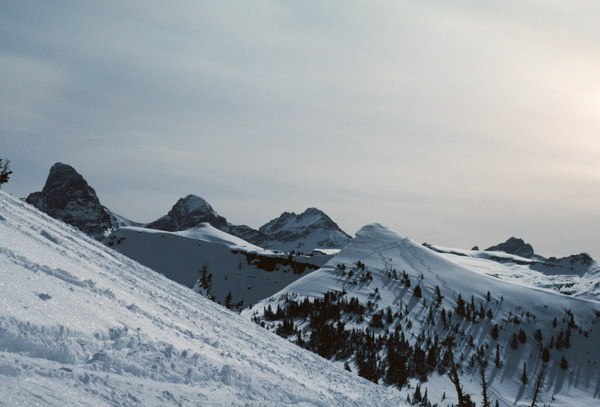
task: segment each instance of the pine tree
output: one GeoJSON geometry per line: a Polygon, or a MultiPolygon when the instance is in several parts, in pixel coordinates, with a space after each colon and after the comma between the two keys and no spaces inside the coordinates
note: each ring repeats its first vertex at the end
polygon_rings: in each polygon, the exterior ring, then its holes
{"type": "Polygon", "coordinates": [[[417,298],[422,298],[422,293],[420,285],[417,285],[414,290],[414,296],[417,298]]]}
{"type": "Polygon", "coordinates": [[[518,336],[518,341],[524,344],[525,342],[526,344],[527,337],[525,332],[522,328],[521,330],[520,328],[518,336]]]}
{"type": "Polygon", "coordinates": [[[550,353],[548,347],[545,347],[542,352],[542,353],[541,357],[543,362],[546,363],[549,361],[550,357],[550,353]]]}
{"type": "Polygon", "coordinates": [[[525,362],[523,365],[523,369],[521,377],[521,382],[524,386],[525,385],[528,383],[528,379],[527,375],[526,366],[527,366],[525,362]]]}
{"type": "Polygon", "coordinates": [[[446,356],[449,362],[450,366],[450,372],[448,375],[451,381],[455,386],[457,392],[458,400],[458,407],[475,407],[475,403],[471,399],[470,395],[466,393],[463,393],[463,389],[460,382],[456,365],[454,362],[453,351],[456,346],[456,343],[453,335],[448,335],[442,342],[443,347],[446,349],[446,356]]]}
{"type": "Polygon", "coordinates": [[[496,349],[495,365],[497,368],[501,368],[503,365],[503,364],[500,357],[500,346],[497,342],[496,349]]]}
{"type": "Polygon", "coordinates": [[[564,370],[567,370],[568,368],[568,363],[565,357],[563,356],[560,363],[560,368],[564,370]]]}
{"type": "Polygon", "coordinates": [[[459,293],[457,301],[456,312],[459,316],[464,317],[466,313],[465,310],[465,303],[460,293],[459,293]]]}
{"type": "Polygon", "coordinates": [[[487,390],[487,380],[486,375],[488,363],[484,358],[484,349],[482,345],[476,352],[476,360],[479,365],[480,382],[482,389],[482,396],[483,400],[482,403],[482,407],[491,407],[491,406],[487,390]]]}
{"type": "Polygon", "coordinates": [[[0,190],[3,183],[4,184],[8,182],[10,174],[12,174],[12,170],[11,172],[9,166],[10,161],[7,159],[0,159],[0,190]]]}
{"type": "Polygon", "coordinates": [[[225,299],[225,307],[231,310],[232,308],[233,310],[233,305],[232,294],[230,290],[225,299]]]}
{"type": "Polygon", "coordinates": [[[537,374],[536,379],[534,394],[532,398],[532,403],[530,407],[536,407],[537,405],[537,400],[541,391],[543,388],[545,384],[544,382],[545,370],[547,366],[546,364],[543,364],[541,371],[537,374]]]}
{"type": "Polygon", "coordinates": [[[444,329],[447,329],[447,324],[446,313],[444,308],[442,308],[441,315],[441,319],[443,326],[444,329]]]}
{"type": "Polygon", "coordinates": [[[436,302],[440,305],[444,296],[442,295],[440,290],[439,285],[436,285],[436,302]]]}
{"type": "Polygon", "coordinates": [[[494,340],[498,339],[499,335],[499,328],[498,324],[495,324],[490,333],[490,335],[494,340]]]}
{"type": "Polygon", "coordinates": [[[511,343],[511,349],[516,350],[517,350],[519,346],[518,344],[517,335],[515,334],[513,334],[513,337],[511,343]]]}

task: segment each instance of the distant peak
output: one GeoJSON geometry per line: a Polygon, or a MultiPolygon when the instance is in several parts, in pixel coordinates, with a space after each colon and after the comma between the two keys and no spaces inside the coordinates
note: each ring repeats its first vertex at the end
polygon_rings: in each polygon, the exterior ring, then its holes
{"type": "Polygon", "coordinates": [[[185,197],[180,199],[177,204],[181,204],[186,206],[190,212],[199,209],[206,209],[213,210],[208,202],[202,198],[196,195],[190,194],[185,197]]]}
{"type": "Polygon", "coordinates": [[[227,227],[227,221],[217,213],[207,201],[196,195],[190,194],[183,198],[180,198],[172,208],[167,215],[147,225],[148,228],[168,231],[172,232],[186,230],[194,227],[203,222],[207,222],[217,229],[222,230],[227,227]]]}
{"type": "Polygon", "coordinates": [[[516,255],[522,257],[529,258],[533,257],[534,253],[533,247],[522,239],[513,237],[511,237],[505,242],[485,249],[485,251],[501,251],[510,254],[516,255]]]}

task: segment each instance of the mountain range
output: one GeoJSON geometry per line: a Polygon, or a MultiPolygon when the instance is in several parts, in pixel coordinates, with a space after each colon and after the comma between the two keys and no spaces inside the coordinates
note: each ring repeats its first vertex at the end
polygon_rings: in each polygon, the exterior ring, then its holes
{"type": "MultiPolygon", "coordinates": [[[[600,265],[586,253],[560,258],[539,256],[531,245],[516,237],[484,250],[465,250],[415,242],[378,223],[364,226],[352,240],[319,210],[312,208],[301,214],[285,213],[258,229],[228,224],[204,199],[191,195],[179,200],[168,214],[149,224],[102,223],[93,215],[88,223],[80,221],[103,206],[85,201],[95,193],[85,182],[67,188],[55,180],[47,191],[69,191],[75,203],[51,205],[43,190],[27,200],[42,207],[64,208],[53,212],[92,230],[105,246],[11,198],[0,193],[0,260],[9,272],[0,282],[4,307],[0,315],[0,395],[20,399],[59,397],[49,390],[57,379],[67,380],[55,388],[66,391],[73,386],[78,397],[99,395],[111,405],[128,405],[127,397],[144,405],[172,405],[193,403],[189,392],[173,384],[198,382],[191,378],[211,376],[230,390],[203,381],[201,405],[226,405],[230,393],[232,405],[389,405],[450,406],[468,398],[478,405],[486,400],[501,407],[527,405],[596,406],[600,395],[600,354],[597,342],[600,317],[600,265]],[[273,358],[272,354],[253,353],[263,337],[272,339],[274,333],[288,341],[272,341],[274,350],[285,352],[293,345],[329,360],[319,368],[321,384],[310,383],[302,375],[315,368],[288,354],[273,360],[301,364],[293,374],[310,390],[306,398],[296,385],[289,392],[273,385],[265,371],[288,378],[289,367],[265,366],[260,357],[273,358]],[[317,386],[338,386],[347,380],[335,375],[342,369],[377,384],[384,394],[360,380],[365,397],[317,386]],[[205,344],[218,343],[217,351],[203,347],[191,373],[183,373],[189,357],[190,338],[202,337],[205,344]],[[36,387],[33,393],[8,391],[25,375],[53,384],[36,387]],[[97,329],[88,322],[60,327],[58,320],[83,320],[88,315],[100,315],[102,306],[107,308],[97,329]],[[248,369],[246,361],[264,371],[259,385],[249,385],[241,371],[248,369]],[[232,312],[204,300],[206,296],[241,314],[242,322],[232,312]],[[189,317],[203,321],[199,332],[188,321],[189,317]],[[241,333],[252,349],[240,351],[241,333]],[[260,325],[262,334],[248,327],[247,323],[260,325]],[[119,307],[135,311],[140,322],[119,307]],[[151,390],[147,394],[139,389],[141,382],[151,390]],[[267,388],[274,389],[275,395],[264,395],[267,388]],[[217,365],[204,362],[207,354],[217,365]],[[327,240],[337,247],[327,251],[327,240]],[[79,309],[69,311],[69,300],[79,309]],[[75,377],[91,377],[79,383],[75,377]],[[139,264],[165,275],[166,279],[139,264]]],[[[77,179],[69,169],[57,164],[59,171],[77,179]]]]}
{"type": "Polygon", "coordinates": [[[51,216],[75,227],[96,239],[102,240],[112,232],[122,226],[138,226],[170,232],[176,232],[190,229],[202,223],[207,223],[217,229],[241,238],[251,243],[264,248],[281,251],[291,251],[309,253],[317,248],[328,249],[340,249],[350,241],[351,237],[343,231],[323,212],[315,208],[310,208],[300,215],[286,212],[256,230],[246,225],[234,225],[218,214],[206,200],[195,195],[189,195],[178,200],[166,215],[148,224],[136,223],[114,213],[102,205],[95,191],[75,169],[67,164],[57,163],[52,166],[43,190],[29,195],[26,201],[51,216]]]}

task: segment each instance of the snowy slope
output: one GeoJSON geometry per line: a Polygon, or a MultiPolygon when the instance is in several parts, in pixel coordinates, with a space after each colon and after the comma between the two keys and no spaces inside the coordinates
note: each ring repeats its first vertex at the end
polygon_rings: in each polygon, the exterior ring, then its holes
{"type": "MultiPolygon", "coordinates": [[[[440,339],[449,334],[456,335],[458,346],[455,354],[461,370],[465,389],[476,400],[482,401],[477,368],[468,364],[477,346],[484,345],[485,355],[492,365],[488,373],[491,394],[503,406],[524,405],[533,392],[532,384],[522,385],[520,381],[523,363],[527,363],[529,376],[534,377],[542,368],[540,345],[532,336],[538,328],[542,336],[542,348],[558,337],[559,331],[566,330],[572,313],[574,325],[570,348],[551,348],[542,400],[548,404],[554,396],[553,406],[597,406],[600,395],[600,327],[600,303],[557,293],[550,289],[518,284],[489,275],[492,265],[511,269],[516,264],[504,265],[490,260],[438,253],[397,234],[384,226],[373,224],[361,229],[351,243],[322,268],[298,280],[271,298],[259,303],[254,309],[242,312],[245,317],[261,320],[274,330],[281,321],[270,322],[264,315],[264,307],[284,306],[290,298],[302,302],[304,298],[322,298],[327,291],[346,292],[344,298],[356,297],[363,304],[372,304],[362,321],[353,314],[341,314],[346,330],[367,328],[378,336],[397,330],[405,334],[412,346],[428,350],[427,339],[437,335],[440,339]],[[459,293],[467,304],[473,299],[477,312],[481,307],[492,316],[471,321],[457,315],[457,300],[459,293]],[[396,316],[381,329],[369,325],[375,313],[388,307],[395,313],[400,312],[401,317],[396,316]],[[511,348],[511,340],[523,328],[527,342],[518,344],[516,351],[511,348]],[[400,275],[405,271],[412,284],[408,287],[391,274],[395,270],[400,275]],[[455,311],[446,328],[441,321],[440,312],[455,311]],[[492,364],[498,344],[503,367],[497,368],[492,364]],[[489,334],[496,323],[500,329],[499,338],[493,339],[489,334]],[[568,361],[568,368],[563,370],[560,366],[563,355],[568,361]],[[422,299],[414,295],[417,284],[422,290],[422,299]],[[437,288],[444,297],[437,303],[437,288]],[[363,271],[357,263],[366,265],[363,271]],[[554,328],[553,318],[559,320],[554,328]],[[373,280],[365,279],[369,273],[373,280]]],[[[430,402],[445,405],[457,402],[453,386],[445,375],[436,374],[434,369],[426,382],[421,384],[421,393],[427,388],[430,402]]],[[[404,397],[413,395],[418,380],[412,378],[410,387],[402,388],[404,397]]],[[[310,332],[312,325],[296,318],[297,329],[310,332]]],[[[358,369],[352,356],[349,361],[353,371],[358,369]]],[[[310,336],[305,336],[305,343],[310,343],[310,336]]]]}
{"type": "Polygon", "coordinates": [[[32,207],[0,191],[0,405],[13,406],[280,406],[404,406],[395,390],[374,385],[336,368],[329,363],[277,337],[204,298],[98,243],[72,228],[43,214],[32,207]]]}
{"type": "Polygon", "coordinates": [[[178,235],[211,242],[225,244],[233,248],[236,248],[242,250],[260,252],[265,252],[264,249],[245,241],[242,239],[224,232],[213,227],[207,223],[201,223],[195,227],[181,232],[176,232],[178,235]]]}
{"type": "Polygon", "coordinates": [[[507,281],[512,282],[516,284],[553,290],[563,294],[594,300],[600,300],[600,265],[585,254],[571,256],[560,259],[542,260],[526,258],[501,252],[453,249],[437,246],[427,246],[450,260],[458,263],[472,270],[507,281]]]}
{"type": "Polygon", "coordinates": [[[199,272],[206,264],[208,273],[212,275],[212,287],[209,293],[214,296],[217,302],[223,304],[230,291],[235,304],[242,301],[245,308],[270,296],[304,275],[311,272],[329,260],[332,256],[294,256],[290,261],[288,255],[272,252],[258,247],[203,223],[196,227],[182,232],[168,232],[144,228],[124,227],[113,232],[104,242],[110,245],[113,249],[187,287],[193,287],[199,278],[199,272]]]}

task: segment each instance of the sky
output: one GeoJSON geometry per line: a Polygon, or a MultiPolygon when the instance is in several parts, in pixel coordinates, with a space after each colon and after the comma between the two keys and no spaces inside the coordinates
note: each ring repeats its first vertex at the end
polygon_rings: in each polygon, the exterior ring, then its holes
{"type": "Polygon", "coordinates": [[[599,260],[600,213],[597,206],[600,189],[600,3],[591,1],[370,1],[112,1],[3,1],[0,9],[0,157],[9,159],[13,173],[3,189],[20,198],[43,188],[50,167],[57,161],[72,165],[88,181],[108,209],[137,222],[150,222],[166,214],[178,199],[192,193],[202,197],[231,222],[257,228],[285,211],[299,213],[312,206],[321,209],[352,236],[363,225],[377,221],[416,241],[458,248],[489,247],[515,236],[532,244],[537,254],[557,257],[586,251],[599,260]]]}

